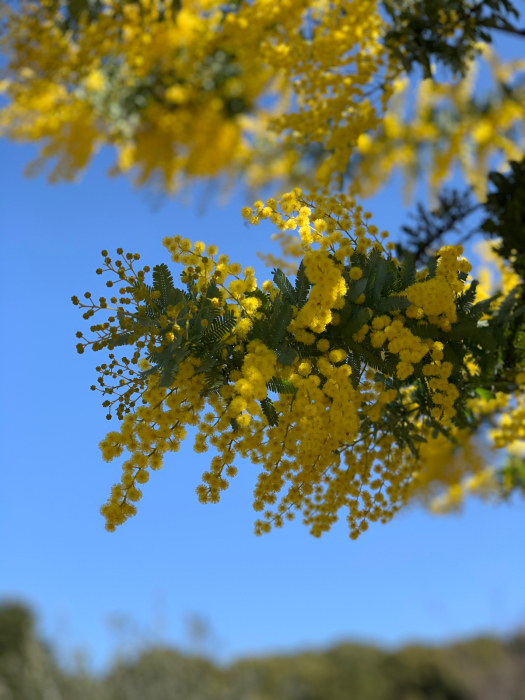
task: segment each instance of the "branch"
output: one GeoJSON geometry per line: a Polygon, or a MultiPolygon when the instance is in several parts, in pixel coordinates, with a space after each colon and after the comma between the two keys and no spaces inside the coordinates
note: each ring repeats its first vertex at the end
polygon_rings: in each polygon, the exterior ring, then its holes
{"type": "Polygon", "coordinates": [[[498,22],[494,20],[487,20],[484,24],[489,28],[500,31],[506,32],[521,37],[525,37],[525,28],[519,28],[515,27],[506,20],[501,20],[504,24],[498,24],[498,22]]]}
{"type": "MultiPolygon", "coordinates": [[[[411,217],[417,221],[413,227],[407,226],[402,227],[403,232],[407,235],[410,241],[409,245],[412,252],[415,256],[415,261],[424,262],[427,256],[426,251],[440,243],[447,234],[458,233],[458,227],[472,214],[483,205],[472,200],[470,190],[461,193],[454,190],[440,195],[438,205],[435,209],[429,212],[419,203],[416,214],[411,217]]],[[[467,239],[476,229],[465,234],[467,239]]]]}

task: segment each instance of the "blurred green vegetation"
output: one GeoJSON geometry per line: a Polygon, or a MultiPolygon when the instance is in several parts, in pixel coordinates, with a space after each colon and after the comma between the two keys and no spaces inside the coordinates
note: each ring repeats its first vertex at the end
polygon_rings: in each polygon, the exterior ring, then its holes
{"type": "Polygon", "coordinates": [[[327,651],[243,660],[221,669],[205,659],[164,648],[151,648],[129,661],[116,661],[106,675],[97,678],[81,670],[69,672],[60,667],[50,649],[36,636],[33,616],[26,606],[16,604],[0,604],[0,700],[427,700],[525,700],[525,635],[518,635],[506,642],[488,637],[440,647],[411,646],[392,652],[361,644],[342,644],[327,651]]]}

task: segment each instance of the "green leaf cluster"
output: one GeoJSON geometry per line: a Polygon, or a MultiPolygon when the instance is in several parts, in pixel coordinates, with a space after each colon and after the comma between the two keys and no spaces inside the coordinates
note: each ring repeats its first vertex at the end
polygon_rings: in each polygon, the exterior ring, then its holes
{"type": "Polygon", "coordinates": [[[489,181],[494,189],[488,194],[485,209],[487,216],[481,226],[481,230],[494,237],[498,237],[500,242],[495,248],[496,252],[509,262],[518,274],[525,278],[525,157],[519,162],[511,161],[508,173],[493,172],[489,173],[489,181]]]}
{"type": "Polygon", "coordinates": [[[482,2],[466,0],[386,0],[383,3],[391,25],[385,36],[385,42],[390,51],[408,73],[412,72],[417,65],[421,68],[426,79],[434,76],[433,64],[438,63],[456,74],[465,75],[469,63],[480,50],[475,46],[479,42],[491,43],[492,39],[491,31],[495,29],[522,35],[522,31],[513,26],[510,20],[519,17],[518,11],[509,0],[486,0],[482,2]]]}

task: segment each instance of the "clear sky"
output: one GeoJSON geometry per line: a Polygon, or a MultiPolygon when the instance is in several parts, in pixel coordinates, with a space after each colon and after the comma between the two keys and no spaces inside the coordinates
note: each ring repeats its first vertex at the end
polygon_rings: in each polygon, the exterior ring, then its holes
{"type": "MultiPolygon", "coordinates": [[[[197,205],[167,200],[158,204],[145,191],[135,191],[126,180],[105,177],[112,156],[103,152],[80,183],[50,186],[43,178],[25,180],[21,172],[34,151],[2,141],[0,145],[1,307],[1,390],[0,597],[24,599],[38,611],[42,632],[58,640],[61,653],[70,659],[76,647],[85,647],[98,669],[108,662],[116,641],[109,622],[128,617],[142,636],[188,647],[188,620],[195,615],[207,621],[212,631],[206,647],[217,659],[226,660],[243,655],[324,646],[348,638],[391,644],[417,640],[437,642],[485,632],[506,633],[525,626],[524,502],[498,506],[470,503],[463,515],[436,518],[415,507],[386,526],[375,525],[356,542],[349,540],[344,520],[318,541],[298,521],[259,539],[252,534],[251,498],[256,468],[246,461],[219,505],[199,505],[194,490],[211,454],[196,455],[188,442],[145,487],[138,515],[113,534],[105,532],[98,510],[120,473],[120,463],[102,463],[97,445],[110,427],[98,395],[88,390],[102,355],[77,355],[75,334],[85,323],[69,298],[89,290],[98,296],[105,288],[95,273],[102,248],[141,252],[144,263],[170,262],[160,240],[176,233],[217,245],[241,263],[253,265],[255,250],[269,250],[270,227],[246,228],[238,212],[248,202],[238,193],[222,208],[212,200],[201,214],[197,205]]],[[[376,224],[394,233],[406,218],[398,188],[392,185],[371,206],[376,224]]]]}

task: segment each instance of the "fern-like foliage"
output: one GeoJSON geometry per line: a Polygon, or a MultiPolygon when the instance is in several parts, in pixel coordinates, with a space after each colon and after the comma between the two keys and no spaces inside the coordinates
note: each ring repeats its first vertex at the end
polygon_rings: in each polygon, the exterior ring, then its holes
{"type": "Polygon", "coordinates": [[[198,344],[196,347],[196,353],[198,357],[206,353],[222,344],[224,338],[230,334],[235,326],[236,321],[233,312],[229,311],[213,319],[209,325],[203,330],[198,344]]]}
{"type": "Polygon", "coordinates": [[[268,422],[270,426],[277,426],[279,421],[277,412],[273,403],[270,398],[264,398],[260,403],[262,411],[268,422]]]}
{"type": "Polygon", "coordinates": [[[273,280],[275,284],[280,291],[284,298],[291,304],[296,304],[296,293],[294,288],[287,277],[282,270],[278,269],[274,269],[272,272],[273,280]]]}
{"type": "Polygon", "coordinates": [[[306,303],[311,285],[306,275],[304,263],[301,260],[298,270],[295,283],[295,304],[299,309],[306,303]]]}
{"type": "Polygon", "coordinates": [[[164,307],[169,303],[168,299],[170,294],[174,293],[175,289],[172,276],[167,265],[164,263],[158,265],[153,268],[153,290],[160,292],[160,298],[161,302],[164,307]]]}
{"type": "Polygon", "coordinates": [[[286,395],[286,394],[291,395],[295,394],[297,390],[293,383],[290,381],[280,377],[272,377],[267,384],[267,388],[274,393],[286,395]]]}

